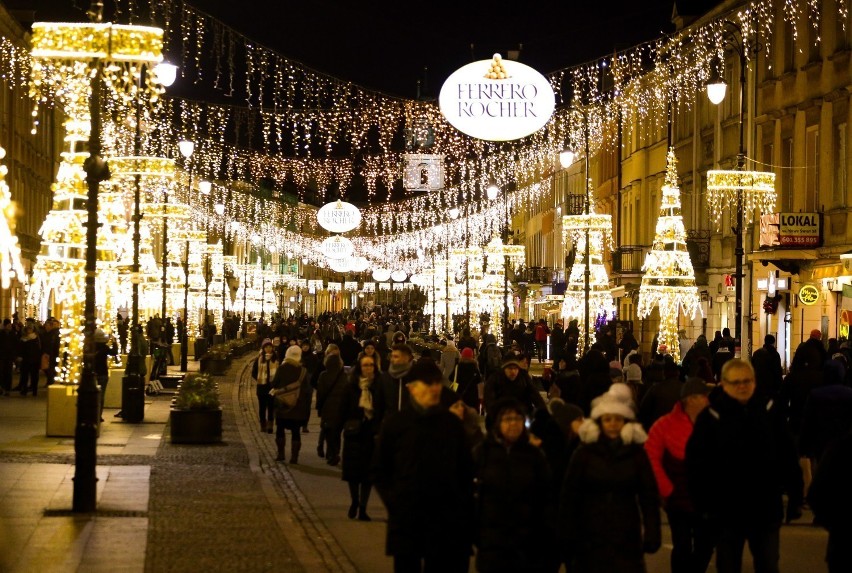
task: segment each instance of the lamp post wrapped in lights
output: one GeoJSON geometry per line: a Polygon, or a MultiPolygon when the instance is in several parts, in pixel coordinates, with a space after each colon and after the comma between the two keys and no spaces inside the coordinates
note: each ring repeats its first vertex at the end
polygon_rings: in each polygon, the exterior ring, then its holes
{"type": "MultiPolygon", "coordinates": [[[[743,267],[744,250],[743,237],[746,210],[750,221],[754,210],[771,211],[777,201],[774,184],[775,173],[749,171],[745,170],[746,159],[744,141],[746,105],[746,74],[749,55],[758,52],[759,46],[752,40],[750,44],[741,26],[726,19],[719,28],[717,41],[721,51],[729,48],[739,57],[740,77],[739,145],[735,170],[712,170],[707,172],[707,200],[718,229],[724,211],[735,208],[736,223],[733,229],[736,238],[735,253],[735,339],[742,345],[743,267]]],[[[718,70],[714,70],[714,76],[707,85],[707,94],[712,103],[718,104],[725,98],[726,84],[718,74],[718,70]]]]}

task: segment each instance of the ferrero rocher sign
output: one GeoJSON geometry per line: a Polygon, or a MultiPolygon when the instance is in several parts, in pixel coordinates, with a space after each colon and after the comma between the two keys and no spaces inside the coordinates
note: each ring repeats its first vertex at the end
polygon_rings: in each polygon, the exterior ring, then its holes
{"type": "Polygon", "coordinates": [[[504,60],[496,53],[492,60],[481,60],[464,66],[456,71],[444,82],[439,95],[439,107],[448,122],[462,132],[472,137],[490,141],[510,141],[527,136],[541,129],[549,120],[555,108],[555,96],[550,82],[536,70],[519,62],[504,60]]]}

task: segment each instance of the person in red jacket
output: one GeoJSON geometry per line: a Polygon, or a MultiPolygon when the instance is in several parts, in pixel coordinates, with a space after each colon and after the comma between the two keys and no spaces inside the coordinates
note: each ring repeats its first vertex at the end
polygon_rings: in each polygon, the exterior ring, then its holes
{"type": "Polygon", "coordinates": [[[534,332],[536,350],[539,363],[544,361],[546,354],[546,348],[548,340],[548,335],[550,334],[550,330],[544,318],[539,320],[534,332]]]}
{"type": "Polygon", "coordinates": [[[644,446],[655,475],[662,502],[667,514],[671,530],[673,548],[671,556],[671,573],[706,571],[713,553],[714,541],[710,526],[695,510],[689,496],[685,463],[686,445],[692,433],[694,420],[707,407],[710,388],[700,377],[689,377],[682,387],[680,399],[669,413],[659,418],[652,426],[644,446]]]}

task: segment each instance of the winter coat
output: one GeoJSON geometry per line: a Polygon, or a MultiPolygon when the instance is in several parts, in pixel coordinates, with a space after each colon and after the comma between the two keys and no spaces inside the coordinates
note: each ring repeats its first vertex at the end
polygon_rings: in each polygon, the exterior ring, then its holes
{"type": "Polygon", "coordinates": [[[34,332],[24,336],[19,340],[18,349],[18,355],[21,359],[22,365],[31,368],[37,369],[40,367],[42,351],[40,341],[38,337],[34,332]]]}
{"type": "Polygon", "coordinates": [[[298,398],[295,406],[286,410],[280,407],[276,404],[276,409],[275,413],[276,419],[285,420],[308,421],[310,414],[310,403],[312,390],[306,370],[298,363],[286,359],[277,370],[273,379],[272,388],[278,390],[298,380],[301,375],[302,379],[298,398]]]}
{"type": "Polygon", "coordinates": [[[666,509],[690,512],[694,510],[689,494],[685,461],[686,445],[693,429],[693,423],[682,407],[682,403],[678,401],[670,413],[658,419],[651,428],[644,446],[654,472],[659,492],[666,509]]]}
{"type": "Polygon", "coordinates": [[[411,407],[389,415],[381,428],[374,460],[374,483],[388,512],[386,551],[387,555],[400,555],[471,554],[474,526],[473,482],[474,470],[472,457],[461,420],[441,406],[424,410],[417,407],[411,407]]]}
{"type": "Polygon", "coordinates": [[[852,427],[852,389],[842,384],[831,384],[814,388],[811,392],[805,404],[802,424],[799,436],[799,455],[819,460],[827,448],[835,441],[847,434],[852,427]]]}
{"type": "Polygon", "coordinates": [[[532,414],[534,410],[546,407],[543,399],[532,383],[528,373],[522,368],[514,381],[507,379],[504,369],[496,372],[489,377],[485,384],[484,391],[484,402],[486,413],[489,413],[499,399],[508,398],[513,398],[519,401],[526,409],[528,414],[532,414]]]}
{"type": "Polygon", "coordinates": [[[587,419],[580,428],[581,445],[571,458],[562,489],[559,512],[560,528],[569,557],[575,564],[569,571],[583,573],[645,573],[644,552],[653,553],[661,546],[661,523],[658,492],[652,468],[642,445],[647,435],[638,423],[627,422],[619,438],[613,441],[605,436],[595,420],[587,419]]]}
{"type": "Polygon", "coordinates": [[[783,373],[780,356],[777,350],[771,345],[765,345],[753,353],[751,362],[754,369],[757,386],[756,393],[766,398],[775,398],[779,391],[782,383],[783,373]]]}
{"type": "Polygon", "coordinates": [[[456,392],[467,405],[478,410],[479,406],[479,385],[483,380],[481,376],[476,362],[472,360],[462,360],[458,366],[456,381],[458,385],[456,392]]]}
{"type": "Polygon", "coordinates": [[[548,565],[554,572],[558,557],[555,551],[555,513],[552,496],[552,475],[546,459],[539,449],[529,443],[525,436],[516,444],[506,448],[491,434],[474,452],[476,471],[476,520],[477,538],[476,569],[481,572],[515,572],[533,570],[544,570],[548,565]]]}
{"type": "Polygon", "coordinates": [[[339,416],[343,423],[342,476],[343,480],[349,482],[362,482],[370,480],[371,463],[374,452],[375,438],[379,430],[384,412],[383,397],[378,375],[373,381],[369,390],[372,396],[373,406],[373,416],[369,420],[365,415],[365,411],[359,404],[362,391],[356,379],[346,381],[341,399],[339,416]],[[360,420],[360,431],[353,433],[346,432],[346,424],[351,420],[360,420]]]}
{"type": "Polygon", "coordinates": [[[319,376],[317,387],[317,410],[321,418],[323,427],[338,429],[343,427],[343,418],[341,417],[343,397],[348,380],[339,355],[333,354],[326,357],[325,362],[325,368],[319,376]]]}
{"type": "Polygon", "coordinates": [[[834,560],[840,563],[848,563],[852,552],[852,524],[848,518],[852,510],[852,489],[848,486],[852,478],[852,434],[847,433],[839,438],[837,442],[828,449],[817,468],[808,492],[808,502],[814,514],[814,523],[825,527],[829,532],[826,561],[831,565],[834,560]]]}
{"type": "Polygon", "coordinates": [[[403,371],[400,376],[396,376],[392,373],[395,369],[394,365],[389,365],[386,375],[382,377],[383,402],[386,409],[386,413],[400,411],[409,399],[409,395],[405,386],[411,379],[409,373],[413,362],[411,362],[408,368],[403,371]]]}
{"type": "Polygon", "coordinates": [[[270,384],[274,380],[279,364],[276,357],[274,351],[271,360],[267,361],[262,353],[252,364],[251,377],[257,382],[256,391],[257,395],[267,394],[271,388],[270,384]]]}
{"type": "Polygon", "coordinates": [[[711,403],[697,418],[686,449],[686,458],[689,492],[697,511],[728,524],[738,523],[758,525],[780,523],[783,514],[782,494],[785,490],[795,503],[801,500],[803,489],[802,476],[793,442],[780,417],[771,410],[771,404],[755,396],[744,405],[722,391],[711,393],[711,403]]]}
{"type": "Polygon", "coordinates": [[[652,384],[645,392],[639,405],[637,417],[647,432],[657,419],[669,413],[675,405],[680,399],[680,393],[683,385],[677,377],[670,377],[662,381],[652,384]]]}
{"type": "Polygon", "coordinates": [[[349,366],[353,366],[355,363],[359,354],[363,349],[360,343],[348,332],[339,343],[340,353],[342,359],[345,365],[349,366]]]}
{"type": "Polygon", "coordinates": [[[452,342],[448,341],[446,346],[441,353],[439,366],[445,379],[449,380],[453,380],[455,367],[460,362],[460,353],[452,342]]]}

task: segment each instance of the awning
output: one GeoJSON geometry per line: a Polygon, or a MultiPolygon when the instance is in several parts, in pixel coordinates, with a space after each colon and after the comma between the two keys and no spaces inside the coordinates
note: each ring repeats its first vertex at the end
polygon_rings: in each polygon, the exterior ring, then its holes
{"type": "Polygon", "coordinates": [[[842,263],[838,263],[827,266],[816,267],[812,269],[812,273],[811,280],[817,280],[825,278],[836,278],[848,274],[842,263]]]}
{"type": "Polygon", "coordinates": [[[816,260],[818,257],[814,250],[803,250],[775,249],[773,250],[765,250],[755,251],[746,255],[747,261],[763,261],[786,260],[816,260]]]}

